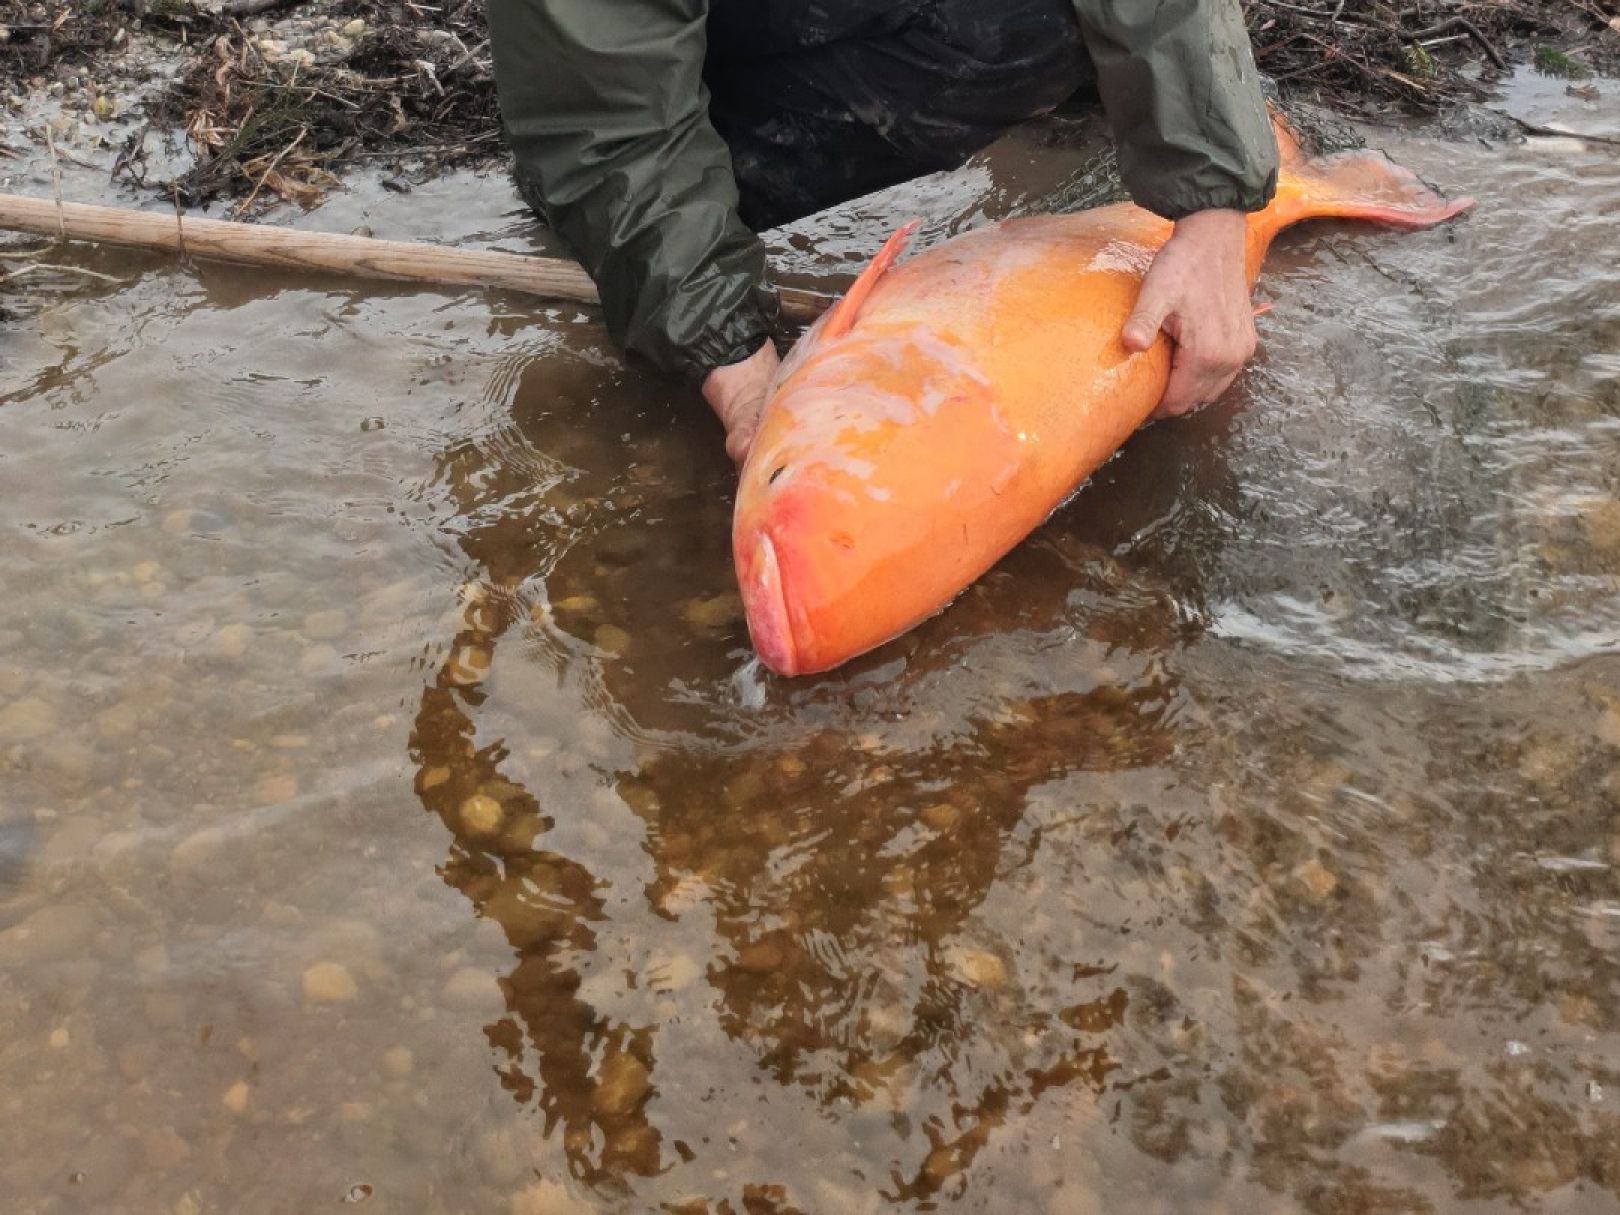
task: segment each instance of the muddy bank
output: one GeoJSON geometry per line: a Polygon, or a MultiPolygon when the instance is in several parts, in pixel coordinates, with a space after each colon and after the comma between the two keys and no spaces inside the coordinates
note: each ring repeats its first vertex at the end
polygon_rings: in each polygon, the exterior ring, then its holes
{"type": "MultiPolygon", "coordinates": [[[[498,114],[482,5],[470,0],[431,6],[356,0],[102,0],[0,0],[0,73],[15,120],[8,143],[56,142],[59,154],[108,162],[114,180],[193,208],[228,199],[239,212],[263,210],[284,201],[312,207],[344,172],[362,165],[389,165],[401,191],[453,165],[496,163],[501,155],[498,114]],[[50,97],[52,112],[40,118],[36,102],[50,97]]],[[[1284,93],[1364,118],[1403,109],[1429,113],[1459,102],[1483,100],[1510,66],[1527,64],[1572,81],[1615,68],[1620,47],[1620,7],[1612,0],[1531,0],[1485,5],[1449,0],[1397,9],[1365,0],[1317,4],[1248,0],[1245,10],[1261,67],[1284,93]]]]}

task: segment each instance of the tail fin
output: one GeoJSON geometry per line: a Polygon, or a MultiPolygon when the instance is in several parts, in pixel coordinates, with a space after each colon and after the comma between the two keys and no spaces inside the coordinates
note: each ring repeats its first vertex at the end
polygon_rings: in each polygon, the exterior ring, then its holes
{"type": "Polygon", "coordinates": [[[1321,217],[1337,217],[1366,220],[1411,229],[1424,228],[1447,220],[1475,205],[1473,198],[1446,200],[1419,180],[1416,175],[1373,150],[1348,151],[1315,158],[1305,154],[1293,129],[1274,109],[1271,115],[1280,157],[1280,176],[1276,204],[1285,222],[1321,217]]]}

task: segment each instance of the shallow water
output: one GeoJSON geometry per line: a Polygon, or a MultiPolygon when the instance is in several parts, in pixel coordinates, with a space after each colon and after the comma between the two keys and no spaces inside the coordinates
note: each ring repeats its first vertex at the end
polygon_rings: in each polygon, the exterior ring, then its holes
{"type": "MultiPolygon", "coordinates": [[[[0,377],[0,1023],[0,1190],[20,1212],[308,1210],[348,1201],[400,1212],[1620,1211],[1620,276],[1614,239],[1620,160],[1598,144],[1453,142],[1382,134],[1399,159],[1480,207],[1449,230],[1402,236],[1331,224],[1285,236],[1264,274],[1263,356],[1220,408],[1142,433],[1068,507],[941,618],[832,677],[782,683],[751,662],[727,559],[730,472],[700,405],[618,363],[588,318],[506,297],[402,291],[85,251],[49,258],[118,277],[118,284],[42,272],[7,297],[0,377]]],[[[795,270],[851,266],[901,214],[923,209],[935,234],[1001,214],[1051,183],[1017,143],[986,165],[861,204],[780,238],[795,270]]],[[[342,228],[378,213],[401,236],[454,204],[454,234],[517,241],[504,186],[466,178],[406,202],[360,192],[315,219],[342,228]]],[[[1516,96],[1542,122],[1572,103],[1532,80],[1516,96]]],[[[1586,121],[1620,129],[1620,92],[1608,82],[1586,121]]]]}

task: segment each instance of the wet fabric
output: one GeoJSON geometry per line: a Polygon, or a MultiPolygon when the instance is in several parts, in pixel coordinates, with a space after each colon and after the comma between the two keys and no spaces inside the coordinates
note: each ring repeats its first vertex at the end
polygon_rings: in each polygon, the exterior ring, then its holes
{"type": "Polygon", "coordinates": [[[847,26],[829,25],[825,16],[812,12],[771,19],[769,6],[750,0],[715,0],[708,19],[710,120],[730,148],[744,223],[759,231],[928,172],[954,168],[1009,127],[1045,111],[1095,82],[1078,23],[1069,0],[947,0],[903,6],[867,4],[886,11],[868,15],[857,2],[846,9],[847,26]]]}
{"type": "Polygon", "coordinates": [[[1005,129],[1093,86],[1103,101],[1119,147],[1122,176],[1137,202],[1170,218],[1208,207],[1259,208],[1274,188],[1276,156],[1236,0],[766,0],[489,0],[492,41],[503,114],[521,188],[598,283],[610,332],[624,348],[695,379],[758,348],[771,329],[762,246],[753,232],[923,172],[953,167],[1005,129]]]}

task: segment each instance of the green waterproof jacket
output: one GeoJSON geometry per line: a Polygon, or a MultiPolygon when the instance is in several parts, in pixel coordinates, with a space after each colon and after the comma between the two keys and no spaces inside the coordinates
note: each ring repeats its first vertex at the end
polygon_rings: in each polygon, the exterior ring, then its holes
{"type": "MultiPolygon", "coordinates": [[[[708,0],[489,0],[489,22],[503,118],[522,190],[599,286],[610,334],[625,349],[695,379],[756,349],[770,330],[763,246],[736,216],[737,194],[727,147],[709,123],[703,78],[708,0]]],[[[1137,203],[1171,220],[1210,207],[1259,210],[1275,189],[1276,153],[1237,0],[1075,0],[1082,34],[1097,73],[1097,85],[1117,146],[1123,182],[1137,203]]]]}

